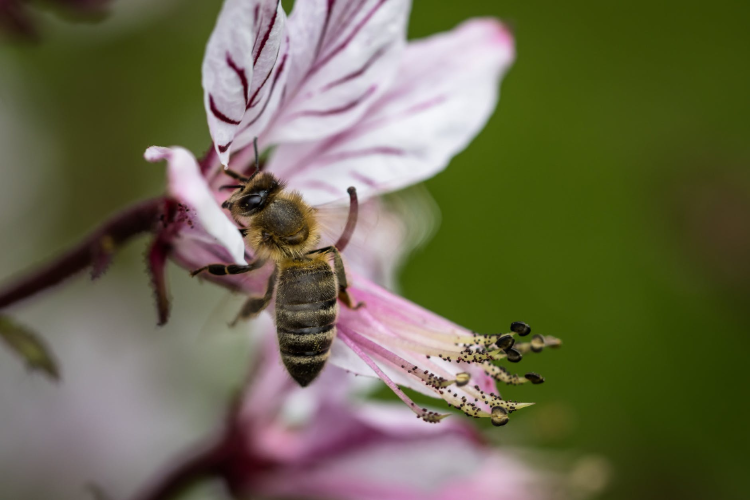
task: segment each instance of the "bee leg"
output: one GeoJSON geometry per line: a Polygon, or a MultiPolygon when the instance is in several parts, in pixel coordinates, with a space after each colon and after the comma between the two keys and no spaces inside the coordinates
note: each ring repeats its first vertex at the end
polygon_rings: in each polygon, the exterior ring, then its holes
{"type": "Polygon", "coordinates": [[[251,297],[245,302],[240,311],[233,321],[229,324],[232,328],[241,320],[247,320],[255,317],[267,307],[271,300],[275,288],[277,276],[277,269],[275,266],[273,271],[269,277],[265,294],[261,297],[251,297]]]}
{"type": "Polygon", "coordinates": [[[195,270],[191,272],[191,276],[193,277],[206,270],[210,274],[220,276],[241,274],[253,271],[263,266],[266,261],[261,259],[257,259],[246,265],[240,265],[232,264],[228,265],[224,264],[211,264],[195,270]]]}
{"type": "Polygon", "coordinates": [[[365,305],[364,302],[355,303],[355,302],[347,290],[348,284],[345,268],[339,251],[335,246],[331,246],[309,252],[310,253],[320,253],[333,254],[334,268],[338,283],[338,297],[348,308],[356,310],[365,305]]]}
{"type": "Polygon", "coordinates": [[[242,183],[246,183],[251,179],[227,168],[223,170],[225,174],[234,179],[242,183]]]}

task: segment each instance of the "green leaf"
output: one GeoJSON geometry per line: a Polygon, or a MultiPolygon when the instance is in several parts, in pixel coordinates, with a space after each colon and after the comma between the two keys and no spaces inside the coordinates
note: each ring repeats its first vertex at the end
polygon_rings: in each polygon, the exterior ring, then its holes
{"type": "Polygon", "coordinates": [[[26,363],[30,370],[37,370],[42,372],[54,380],[58,381],[60,377],[58,365],[45,341],[39,336],[24,326],[17,323],[7,316],[0,315],[0,338],[2,338],[12,351],[22,358],[26,363]]]}

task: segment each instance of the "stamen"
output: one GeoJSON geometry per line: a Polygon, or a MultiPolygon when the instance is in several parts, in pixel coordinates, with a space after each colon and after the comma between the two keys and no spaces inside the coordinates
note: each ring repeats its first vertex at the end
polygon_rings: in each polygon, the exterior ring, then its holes
{"type": "Polygon", "coordinates": [[[497,345],[498,349],[506,351],[514,346],[515,340],[512,335],[504,335],[499,338],[495,344],[497,345]]]}
{"type": "Polygon", "coordinates": [[[523,322],[517,321],[511,323],[510,327],[511,331],[520,335],[521,336],[528,336],[531,332],[531,327],[527,324],[523,322]]]}
{"type": "Polygon", "coordinates": [[[536,385],[543,383],[545,380],[542,376],[536,373],[532,372],[525,374],[525,378],[533,384],[536,385]]]}
{"type": "Polygon", "coordinates": [[[494,426],[503,426],[507,424],[509,420],[509,418],[505,409],[499,406],[492,408],[491,421],[494,426]]]}
{"type": "Polygon", "coordinates": [[[505,353],[509,362],[511,362],[516,363],[521,361],[522,357],[522,355],[520,351],[515,348],[510,348],[505,351],[505,353]]]}
{"type": "Polygon", "coordinates": [[[536,334],[532,339],[530,343],[531,345],[531,350],[536,353],[538,353],[542,351],[545,345],[545,341],[542,335],[536,334]]]}
{"type": "Polygon", "coordinates": [[[560,339],[552,336],[545,336],[536,334],[532,339],[531,342],[517,343],[515,344],[514,349],[523,354],[530,352],[538,353],[542,351],[545,347],[554,348],[560,347],[562,343],[560,339]]]}
{"type": "Polygon", "coordinates": [[[465,372],[461,372],[456,375],[456,380],[455,382],[458,387],[462,387],[467,385],[469,383],[470,379],[471,378],[469,373],[465,372]]]}
{"type": "Polygon", "coordinates": [[[510,385],[520,385],[530,381],[534,385],[544,383],[544,378],[540,375],[533,372],[529,372],[523,377],[516,374],[512,374],[502,367],[485,361],[482,365],[483,370],[495,380],[510,385]]]}
{"type": "Polygon", "coordinates": [[[450,414],[441,414],[421,408],[414,403],[379,367],[349,336],[352,332],[340,327],[340,337],[344,343],[352,349],[388,386],[418,417],[430,423],[437,423],[450,414]]]}

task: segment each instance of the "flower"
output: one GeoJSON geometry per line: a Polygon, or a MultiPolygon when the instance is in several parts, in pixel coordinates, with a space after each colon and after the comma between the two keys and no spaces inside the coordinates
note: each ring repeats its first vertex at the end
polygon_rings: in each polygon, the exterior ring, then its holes
{"type": "MultiPolygon", "coordinates": [[[[438,172],[480,129],[496,105],[498,81],[513,60],[513,39],[499,22],[487,19],[467,21],[451,32],[406,44],[405,29],[410,2],[399,0],[366,0],[356,3],[315,0],[299,0],[287,22],[279,1],[227,0],[208,44],[202,72],[209,126],[217,153],[199,164],[184,148],[149,148],[145,157],[151,161],[167,159],[170,194],[195,211],[183,213],[184,221],[170,242],[171,256],[184,267],[194,270],[216,262],[244,264],[252,257],[232,222],[219,208],[229,195],[220,187],[228,182],[219,162],[242,174],[254,169],[252,149],[245,147],[257,136],[264,149],[273,148],[264,167],[315,205],[339,203],[348,186],[355,185],[362,200],[418,182],[438,172]]],[[[389,292],[349,268],[349,291],[367,306],[357,309],[342,307],[337,322],[338,337],[333,345],[330,362],[355,373],[379,377],[422,419],[434,423],[446,416],[416,405],[398,386],[404,386],[443,400],[473,417],[489,417],[496,426],[506,424],[510,413],[529,404],[503,400],[495,390],[495,381],[514,385],[545,380],[537,374],[514,375],[492,362],[499,360],[519,361],[523,354],[561,344],[557,338],[535,335],[529,343],[515,343],[515,334],[526,336],[531,330],[525,323],[514,323],[505,335],[477,335],[389,292]]],[[[265,276],[256,272],[247,277],[210,277],[213,281],[255,294],[264,289],[265,276]]]]}
{"type": "MultiPolygon", "coordinates": [[[[221,205],[230,194],[221,188],[228,182],[222,164],[243,175],[255,167],[253,148],[246,147],[256,136],[265,154],[260,166],[303,195],[307,202],[317,207],[321,226],[344,219],[347,187],[355,185],[365,212],[377,217],[384,210],[377,196],[418,182],[439,172],[477,134],[496,106],[499,81],[514,58],[513,38],[503,25],[492,19],[469,20],[451,31],[406,44],[405,29],[410,3],[406,0],[298,0],[288,20],[278,0],[226,0],[207,46],[203,67],[205,102],[213,147],[199,163],[186,149],[151,147],[144,154],[149,161],[168,161],[168,196],[142,202],[113,217],[78,246],[53,263],[0,291],[0,309],[53,285],[90,265],[94,279],[105,271],[116,249],[134,235],[147,231],[156,233],[146,258],[156,294],[160,323],[167,321],[169,305],[165,266],[167,257],[191,271],[213,263],[244,264],[254,257],[221,205]]],[[[369,266],[379,258],[372,255],[391,244],[389,237],[373,244],[359,228],[353,235],[364,257],[350,251],[345,254],[350,294],[367,305],[356,310],[342,308],[337,321],[338,336],[331,349],[330,362],[355,373],[381,378],[421,419],[437,423],[445,416],[418,406],[401,390],[400,385],[444,401],[473,417],[490,418],[495,425],[505,425],[509,413],[531,404],[506,401],[497,393],[496,384],[542,383],[544,379],[533,371],[518,376],[493,363],[498,360],[519,361],[523,354],[561,344],[555,337],[535,335],[530,342],[516,343],[516,337],[530,334],[530,327],[517,321],[506,334],[478,335],[401,298],[371,282],[369,266]]],[[[260,271],[239,276],[206,276],[218,284],[255,295],[264,290],[267,277],[260,271]]],[[[337,241],[324,235],[321,246],[337,241]]]]}

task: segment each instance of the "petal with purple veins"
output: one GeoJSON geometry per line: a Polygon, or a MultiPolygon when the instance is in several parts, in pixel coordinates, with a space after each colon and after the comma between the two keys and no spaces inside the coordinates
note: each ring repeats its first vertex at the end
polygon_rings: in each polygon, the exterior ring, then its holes
{"type": "Polygon", "coordinates": [[[323,141],[283,145],[277,149],[267,168],[288,181],[289,187],[301,190],[309,202],[317,204],[341,199],[346,187],[355,185],[361,200],[382,193],[402,188],[429,178],[445,168],[454,155],[463,150],[484,125],[496,106],[500,80],[514,59],[514,45],[512,36],[506,28],[495,20],[481,19],[466,22],[450,32],[437,35],[411,43],[405,52],[395,83],[368,111],[364,118],[348,130],[323,141]]]}
{"type": "Polygon", "coordinates": [[[374,101],[386,91],[393,78],[405,44],[406,25],[411,2],[407,0],[307,0],[297,2],[289,19],[288,28],[291,41],[291,65],[283,103],[268,132],[268,142],[275,143],[320,139],[344,130],[361,118],[374,101]]]}
{"type": "Polygon", "coordinates": [[[286,39],[284,26],[286,17],[279,0],[226,0],[207,46],[202,68],[203,78],[204,98],[211,135],[222,163],[227,165],[235,136],[240,127],[246,128],[250,120],[261,124],[261,115],[273,113],[272,107],[267,106],[275,67],[282,42],[286,39]]]}

